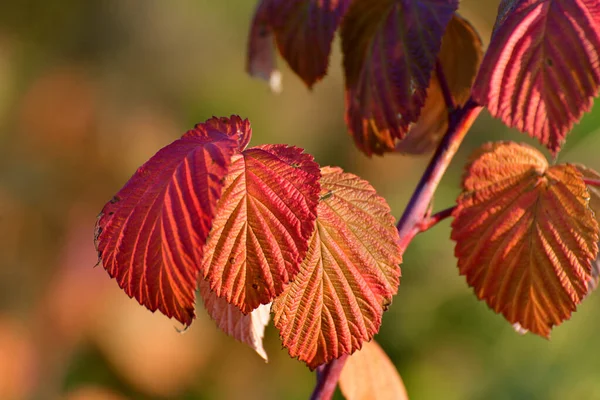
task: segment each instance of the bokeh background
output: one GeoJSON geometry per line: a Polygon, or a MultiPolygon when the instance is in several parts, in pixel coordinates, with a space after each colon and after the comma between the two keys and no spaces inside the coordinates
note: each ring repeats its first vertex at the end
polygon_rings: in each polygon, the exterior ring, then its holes
{"type": "MultiPolygon", "coordinates": [[[[218,331],[199,305],[198,319],[185,334],[177,333],[178,324],[159,314],[152,314],[127,297],[97,264],[92,238],[96,215],[139,165],[194,124],[213,116],[238,114],[251,120],[254,133],[252,144],[283,143],[304,147],[323,165],[338,165],[370,181],[389,203],[398,218],[430,157],[389,156],[369,159],[355,149],[343,123],[343,82],[337,45],[331,60],[330,75],[309,92],[280,60],[285,86],[282,95],[271,94],[266,85],[247,76],[244,71],[246,38],[256,1],[173,0],[169,1],[77,0],[6,0],[0,2],[0,399],[308,399],[315,378],[303,364],[288,357],[272,325],[266,331],[267,364],[249,349],[218,331]]],[[[411,399],[600,399],[600,297],[592,294],[567,323],[554,330],[550,341],[530,335],[518,336],[509,324],[478,301],[457,272],[448,220],[416,238],[405,254],[401,287],[377,337],[401,373],[411,399]]],[[[508,139],[535,143],[482,113],[453,162],[435,197],[435,209],[451,206],[459,191],[461,169],[470,152],[486,141],[508,139]]],[[[578,161],[600,170],[600,107],[596,107],[573,131],[558,161],[578,161]]],[[[462,0],[461,11],[477,28],[487,44],[499,0],[462,0]]]]}

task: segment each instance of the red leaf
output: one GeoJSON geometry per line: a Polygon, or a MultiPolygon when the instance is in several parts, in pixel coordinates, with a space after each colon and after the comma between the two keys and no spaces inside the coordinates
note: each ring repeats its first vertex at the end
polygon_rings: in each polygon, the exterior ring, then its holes
{"type": "Polygon", "coordinates": [[[395,367],[383,349],[374,341],[364,343],[363,348],[349,357],[341,373],[339,382],[341,391],[346,400],[408,400],[408,396],[402,380],[395,367]]]}
{"type": "Polygon", "coordinates": [[[458,0],[355,0],[351,5],[343,21],[341,31],[346,83],[346,121],[358,147],[368,155],[394,151],[395,140],[404,138],[410,124],[416,121],[425,102],[426,92],[445,29],[458,5],[458,0]]]}
{"type": "Polygon", "coordinates": [[[318,199],[320,170],[311,155],[302,153],[301,149],[279,145],[271,145],[248,149],[241,155],[235,156],[226,179],[224,191],[218,205],[218,209],[208,241],[202,267],[204,275],[217,295],[238,307],[244,313],[248,313],[260,305],[269,303],[283,291],[284,287],[297,273],[308,246],[308,240],[313,232],[318,199]]]}
{"type": "Polygon", "coordinates": [[[236,139],[238,142],[238,150],[243,151],[250,142],[252,134],[250,123],[247,119],[242,120],[240,117],[234,115],[229,118],[223,117],[220,118],[214,117],[201,124],[197,124],[194,129],[187,132],[183,137],[192,136],[202,136],[210,138],[224,134],[236,139]]]}
{"type": "Polygon", "coordinates": [[[510,127],[514,127],[538,139],[556,155],[568,132],[584,113],[590,109],[600,84],[600,3],[596,0],[503,0],[500,9],[489,48],[485,56],[473,89],[473,97],[483,105],[487,106],[493,116],[499,118],[510,127]]]}
{"type": "Polygon", "coordinates": [[[310,241],[307,255],[296,278],[273,303],[274,321],[279,330],[284,346],[288,348],[290,355],[304,361],[312,368],[359,349],[364,341],[369,341],[379,329],[383,312],[389,305],[399,283],[401,255],[398,234],[388,206],[368,183],[351,174],[344,173],[338,168],[322,168],[321,199],[318,206],[317,226],[310,241]]]}
{"type": "Polygon", "coordinates": [[[134,297],[151,311],[159,310],[166,315],[189,325],[194,317],[194,295],[205,242],[209,232],[231,158],[238,148],[246,143],[251,133],[248,122],[232,115],[231,119],[212,119],[188,132],[180,139],[163,148],[147,162],[141,166],[125,185],[103,209],[97,221],[95,241],[100,258],[104,267],[130,297],[134,297]]]}
{"type": "Polygon", "coordinates": [[[262,358],[267,362],[267,355],[264,349],[262,341],[265,329],[270,317],[270,304],[266,305],[261,305],[250,313],[245,315],[236,307],[230,304],[224,299],[217,296],[210,288],[209,283],[202,279],[199,284],[200,295],[203,300],[206,310],[219,328],[229,335],[251,347],[262,358]]]}
{"type": "Polygon", "coordinates": [[[477,152],[468,166],[463,181],[464,192],[459,196],[452,228],[452,239],[456,241],[455,252],[461,274],[466,276],[468,284],[474,288],[476,295],[513,324],[518,323],[520,328],[547,337],[552,327],[568,319],[587,293],[592,270],[591,264],[598,251],[598,225],[589,206],[589,195],[580,172],[572,165],[549,166],[542,154],[528,146],[507,142],[488,144],[477,152]]]}

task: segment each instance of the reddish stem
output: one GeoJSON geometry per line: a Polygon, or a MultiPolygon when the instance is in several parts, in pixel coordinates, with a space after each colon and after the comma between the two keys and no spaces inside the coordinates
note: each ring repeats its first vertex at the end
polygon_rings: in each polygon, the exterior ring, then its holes
{"type": "Polygon", "coordinates": [[[600,187],[600,180],[587,178],[582,179],[584,180],[585,184],[591,186],[600,187]]]}
{"type": "Polygon", "coordinates": [[[313,392],[309,400],[326,400],[331,399],[336,388],[343,367],[349,355],[345,354],[339,358],[332,361],[317,368],[317,383],[313,392]]]}
{"type": "Polygon", "coordinates": [[[408,245],[420,230],[419,226],[427,214],[427,210],[431,202],[434,193],[451,160],[458,149],[460,144],[476,118],[483,108],[477,104],[470,98],[463,108],[458,108],[450,114],[448,129],[420,181],[407,206],[397,226],[400,238],[401,251],[405,251],[408,245]]]}
{"type": "Polygon", "coordinates": [[[431,228],[441,221],[451,216],[457,206],[454,206],[440,211],[433,215],[425,217],[418,225],[419,232],[424,232],[431,228]]]}

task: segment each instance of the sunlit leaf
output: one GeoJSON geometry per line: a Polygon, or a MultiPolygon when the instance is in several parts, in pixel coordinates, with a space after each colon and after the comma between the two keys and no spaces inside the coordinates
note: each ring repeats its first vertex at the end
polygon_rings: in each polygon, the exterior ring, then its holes
{"type": "MultiPolygon", "coordinates": [[[[589,206],[594,213],[596,218],[600,223],[600,187],[592,185],[588,185],[587,187],[590,197],[589,206]]],[[[580,172],[585,179],[589,179],[593,180],[600,181],[600,174],[594,170],[585,166],[580,164],[576,164],[575,166],[580,172]]]]}
{"type": "MultiPolygon", "coordinates": [[[[455,14],[447,26],[443,37],[440,51],[438,56],[450,91],[457,105],[463,107],[470,95],[470,90],[482,58],[483,53],[481,39],[472,25],[466,20],[455,14]]],[[[411,125],[406,137],[397,143],[396,150],[403,153],[420,154],[434,150],[448,126],[448,108],[443,96],[437,74],[432,74],[427,92],[427,97],[419,118],[417,122],[411,125]]]]}
{"type": "Polygon", "coordinates": [[[309,249],[299,273],[283,294],[273,302],[274,321],[279,330],[284,345],[292,357],[297,357],[312,368],[360,348],[363,342],[370,340],[379,329],[383,312],[389,305],[399,283],[401,255],[398,243],[398,234],[388,206],[368,183],[351,174],[344,173],[338,168],[322,168],[321,197],[317,211],[317,226],[309,243],[309,249]]]}
{"type": "Polygon", "coordinates": [[[256,351],[256,353],[267,362],[267,355],[264,349],[262,341],[265,329],[270,317],[270,304],[265,305],[261,305],[250,313],[245,315],[235,306],[230,304],[224,299],[217,296],[210,288],[208,282],[201,280],[199,284],[200,295],[203,300],[204,305],[211,318],[216,321],[217,326],[227,334],[246,344],[256,351]]]}
{"type": "Polygon", "coordinates": [[[596,0],[503,0],[490,44],[474,86],[473,94],[476,100],[488,107],[492,115],[500,119],[510,127],[514,127],[538,139],[554,153],[559,150],[568,132],[584,113],[590,109],[600,84],[600,3],[596,0]]]}
{"type": "Polygon", "coordinates": [[[595,260],[593,261],[592,266],[592,272],[591,277],[588,281],[588,285],[587,286],[589,295],[592,292],[596,289],[597,289],[600,279],[600,258],[597,256],[595,260]]]}
{"type": "Polygon", "coordinates": [[[152,311],[159,310],[166,315],[175,318],[186,325],[190,324],[194,316],[194,301],[196,284],[206,241],[212,222],[232,155],[247,143],[251,134],[248,122],[234,116],[230,119],[212,119],[188,132],[180,139],[163,148],[147,162],[140,167],[120,191],[104,207],[99,216],[96,227],[96,246],[103,266],[125,292],[152,311]]]}
{"type": "Polygon", "coordinates": [[[207,244],[201,269],[211,288],[219,296],[238,307],[244,313],[248,313],[262,304],[268,304],[283,291],[286,284],[297,274],[308,247],[308,241],[313,232],[320,187],[318,181],[320,174],[319,168],[310,155],[303,153],[301,149],[279,145],[266,145],[249,149],[233,158],[207,244]]]}
{"type": "Polygon", "coordinates": [[[250,122],[246,119],[243,120],[237,116],[233,116],[230,118],[221,117],[221,118],[214,117],[201,124],[197,124],[194,129],[187,132],[184,136],[185,137],[189,135],[196,136],[201,134],[211,138],[213,133],[224,133],[229,136],[235,137],[238,142],[238,150],[243,151],[247,146],[251,140],[252,132],[250,122]]]}
{"type": "Polygon", "coordinates": [[[521,328],[548,337],[552,327],[568,319],[587,292],[587,282],[591,279],[592,269],[591,265],[598,251],[598,225],[588,205],[589,195],[580,172],[572,165],[549,166],[542,154],[528,146],[509,142],[486,144],[473,156],[463,179],[463,193],[459,196],[452,226],[452,239],[456,241],[455,252],[461,274],[466,276],[468,284],[473,287],[476,295],[513,324],[518,322],[521,328]]]}
{"type": "Polygon", "coordinates": [[[395,367],[383,349],[374,341],[364,343],[363,348],[348,358],[340,376],[339,384],[342,393],[347,400],[408,400],[408,396],[402,380],[395,367]]]}
{"type": "Polygon", "coordinates": [[[341,32],[346,91],[346,121],[358,147],[367,154],[381,154],[395,149],[395,140],[404,137],[411,123],[416,121],[425,102],[426,92],[445,29],[458,5],[458,0],[354,0],[351,5],[342,23],[341,32]]]}
{"type": "MultiPolygon", "coordinates": [[[[597,221],[600,225],[600,187],[591,185],[587,186],[590,197],[589,205],[594,214],[597,221]]],[[[588,283],[588,290],[590,293],[597,288],[600,280],[600,255],[592,262],[592,276],[588,283]]],[[[584,178],[600,181],[600,174],[592,169],[579,164],[575,165],[582,174],[584,178]]]]}

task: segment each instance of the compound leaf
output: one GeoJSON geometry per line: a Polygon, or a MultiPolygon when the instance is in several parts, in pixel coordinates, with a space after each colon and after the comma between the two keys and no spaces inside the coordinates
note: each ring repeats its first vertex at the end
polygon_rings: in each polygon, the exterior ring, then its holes
{"type": "Polygon", "coordinates": [[[273,303],[274,320],[283,342],[290,355],[306,362],[311,369],[346,354],[350,354],[361,347],[363,342],[370,340],[380,327],[383,312],[389,305],[399,283],[401,255],[398,234],[388,206],[368,183],[351,174],[344,173],[340,168],[322,168],[321,187],[321,198],[317,211],[317,225],[309,244],[309,249],[296,278],[273,303]]]}
{"type": "Polygon", "coordinates": [[[396,140],[404,137],[411,123],[417,121],[424,103],[432,72],[446,27],[458,5],[458,0],[354,0],[351,5],[342,23],[341,31],[346,93],[346,121],[357,146],[368,155],[394,151],[396,140]]]}
{"type": "Polygon", "coordinates": [[[297,273],[308,247],[308,241],[313,232],[320,187],[319,183],[320,171],[312,157],[298,148],[279,145],[266,145],[248,149],[233,158],[207,244],[201,269],[211,288],[219,297],[223,297],[246,314],[261,305],[269,303],[282,292],[285,286],[297,273]]]}
{"type": "Polygon", "coordinates": [[[200,295],[203,300],[204,305],[211,318],[216,322],[217,326],[227,334],[233,337],[239,341],[246,344],[256,351],[257,354],[266,361],[268,360],[267,355],[264,349],[262,340],[263,340],[265,328],[268,323],[270,316],[270,304],[260,306],[248,314],[244,314],[235,306],[230,304],[224,299],[217,296],[210,288],[209,283],[202,279],[199,284],[200,295]]]}
{"type": "MultiPolygon", "coordinates": [[[[447,26],[443,37],[438,59],[441,65],[449,90],[458,106],[463,106],[469,98],[471,91],[471,86],[477,73],[483,54],[481,39],[472,25],[465,19],[455,14],[447,26]]],[[[396,144],[396,150],[403,153],[416,154],[423,154],[434,149],[447,129],[449,116],[448,107],[444,99],[437,74],[432,74],[426,96],[426,100],[417,122],[411,125],[406,136],[396,144]]]]}
{"type": "Polygon", "coordinates": [[[194,299],[199,269],[203,256],[205,242],[210,230],[227,171],[233,154],[246,145],[251,135],[249,121],[233,116],[222,119],[213,118],[189,131],[178,140],[165,147],[139,168],[127,183],[104,207],[98,218],[96,226],[95,243],[103,266],[125,292],[152,311],[157,310],[189,326],[194,317],[194,299]]]}
{"type": "Polygon", "coordinates": [[[459,196],[452,226],[452,239],[456,241],[455,253],[461,274],[466,276],[468,284],[473,287],[478,298],[486,301],[493,310],[503,315],[512,324],[518,323],[521,328],[548,337],[552,328],[568,318],[587,293],[587,284],[591,277],[592,269],[591,264],[598,252],[598,224],[589,206],[589,195],[580,172],[572,165],[549,166],[542,154],[528,146],[509,142],[486,144],[473,156],[463,179],[463,193],[459,196]]]}
{"type": "Polygon", "coordinates": [[[344,396],[347,400],[408,400],[408,396],[402,380],[395,367],[383,349],[374,341],[364,343],[363,348],[349,357],[341,373],[339,382],[341,391],[344,396]]]}
{"type": "Polygon", "coordinates": [[[600,86],[600,3],[596,0],[502,0],[500,10],[494,29],[491,42],[474,85],[473,94],[476,100],[487,107],[493,116],[499,118],[507,125],[518,129],[536,138],[555,154],[560,148],[569,130],[591,106],[600,86]]]}

